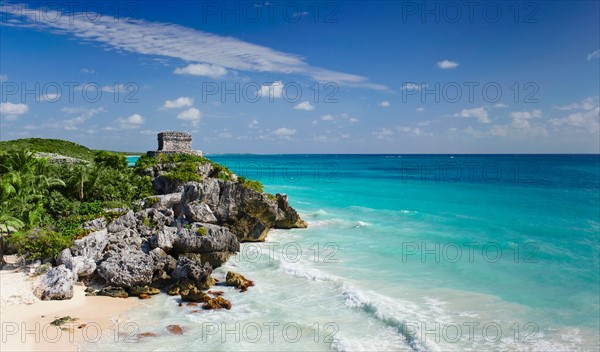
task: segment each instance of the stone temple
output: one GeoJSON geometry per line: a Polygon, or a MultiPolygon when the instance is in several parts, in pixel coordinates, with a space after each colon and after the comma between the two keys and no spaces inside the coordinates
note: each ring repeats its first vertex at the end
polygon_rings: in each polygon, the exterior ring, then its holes
{"type": "Polygon", "coordinates": [[[165,131],[158,134],[158,150],[146,152],[150,156],[156,156],[162,154],[187,154],[199,156],[203,156],[201,150],[192,150],[192,134],[185,132],[165,131]]]}

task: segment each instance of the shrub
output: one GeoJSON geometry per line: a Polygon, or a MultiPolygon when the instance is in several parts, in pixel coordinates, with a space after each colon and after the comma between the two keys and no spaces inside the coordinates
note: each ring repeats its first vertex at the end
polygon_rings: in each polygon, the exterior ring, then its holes
{"type": "Polygon", "coordinates": [[[113,153],[106,151],[99,151],[95,153],[94,162],[98,165],[120,170],[126,169],[128,165],[126,157],[124,155],[113,153]]]}
{"type": "Polygon", "coordinates": [[[187,161],[179,164],[171,171],[164,176],[172,181],[189,182],[193,181],[198,182],[202,182],[202,177],[198,173],[198,162],[187,161]]]}
{"type": "Polygon", "coordinates": [[[17,252],[24,255],[30,260],[54,258],[65,248],[72,246],[72,239],[64,235],[47,228],[43,228],[41,229],[37,229],[26,234],[22,233],[13,233],[8,239],[11,247],[16,248],[17,252]]]}
{"type": "Polygon", "coordinates": [[[207,229],[205,228],[199,228],[196,230],[196,234],[200,236],[206,236],[207,234],[207,229]]]}
{"type": "Polygon", "coordinates": [[[258,192],[263,193],[263,186],[261,182],[248,179],[244,177],[238,177],[238,183],[242,184],[243,186],[247,188],[252,189],[258,192]]]}

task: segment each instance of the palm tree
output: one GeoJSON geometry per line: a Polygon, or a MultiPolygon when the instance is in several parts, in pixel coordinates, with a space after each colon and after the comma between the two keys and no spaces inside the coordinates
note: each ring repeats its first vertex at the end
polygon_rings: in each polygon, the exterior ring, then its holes
{"type": "Polygon", "coordinates": [[[4,258],[3,250],[4,244],[4,238],[5,234],[9,234],[18,230],[24,226],[24,223],[20,220],[6,213],[0,209],[0,268],[4,266],[5,263],[4,258]]]}

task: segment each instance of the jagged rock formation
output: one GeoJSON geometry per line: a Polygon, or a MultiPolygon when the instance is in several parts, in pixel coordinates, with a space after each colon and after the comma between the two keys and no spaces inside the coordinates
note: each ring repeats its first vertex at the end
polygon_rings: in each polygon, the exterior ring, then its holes
{"type": "MultiPolygon", "coordinates": [[[[138,296],[146,299],[160,287],[172,294],[180,294],[185,299],[206,303],[206,309],[231,306],[229,302],[208,298],[202,291],[209,289],[216,282],[211,276],[213,269],[219,267],[240,249],[240,241],[264,241],[270,228],[302,228],[308,226],[288,203],[287,196],[278,194],[274,197],[250,188],[234,175],[228,175],[228,180],[218,178],[220,167],[206,160],[197,166],[197,173],[201,178],[201,182],[181,182],[164,176],[177,165],[169,164],[152,165],[141,173],[152,176],[156,195],[140,201],[136,210],[117,209],[122,215],[109,222],[102,218],[87,222],[83,227],[93,231],[84,238],[76,240],[70,249],[63,250],[57,259],[58,266],[47,273],[40,294],[47,299],[69,299],[72,295],[73,281],[82,280],[105,288],[92,293],[117,297],[138,296]]],[[[227,274],[227,284],[235,286],[243,292],[254,284],[240,274],[227,274]]]]}

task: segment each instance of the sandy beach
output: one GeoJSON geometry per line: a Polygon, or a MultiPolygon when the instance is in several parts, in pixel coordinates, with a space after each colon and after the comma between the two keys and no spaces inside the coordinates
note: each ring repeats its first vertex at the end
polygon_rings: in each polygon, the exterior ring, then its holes
{"type": "Polygon", "coordinates": [[[119,315],[139,305],[139,298],[118,299],[109,297],[85,296],[85,286],[75,285],[74,297],[70,300],[58,301],[41,301],[34,296],[32,289],[37,279],[29,274],[29,269],[24,267],[7,266],[0,271],[0,309],[2,313],[0,317],[1,334],[0,351],[77,351],[79,346],[83,344],[88,346],[98,341],[101,337],[113,335],[121,340],[127,337],[126,322],[119,320],[119,315]],[[75,318],[59,327],[52,325],[53,320],[67,316],[75,318]]]}

